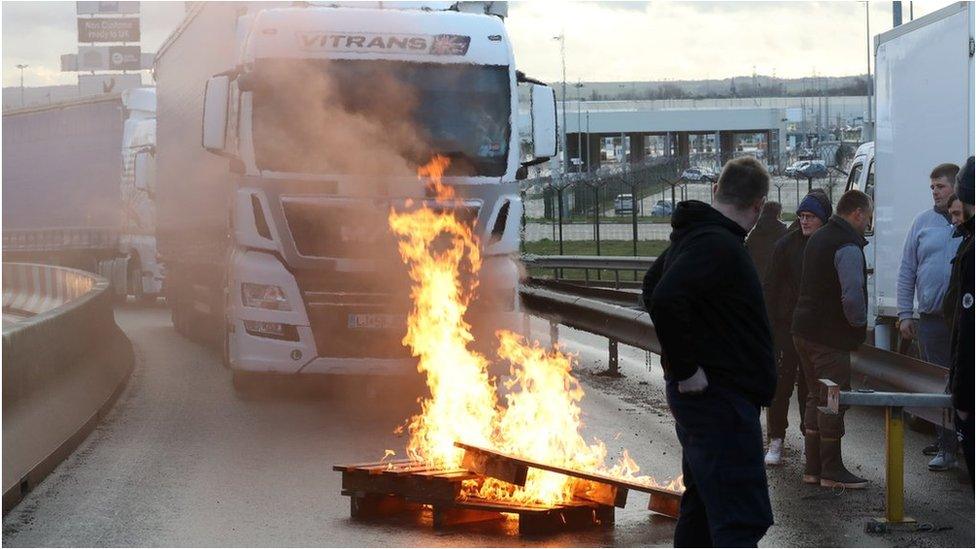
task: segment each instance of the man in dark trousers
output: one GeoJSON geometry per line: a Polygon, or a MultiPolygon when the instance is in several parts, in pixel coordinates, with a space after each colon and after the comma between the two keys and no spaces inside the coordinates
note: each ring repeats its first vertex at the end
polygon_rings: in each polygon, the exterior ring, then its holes
{"type": "Polygon", "coordinates": [[[798,296],[803,262],[803,254],[809,237],[827,223],[832,213],[832,205],[827,195],[818,188],[804,198],[797,209],[798,226],[776,242],[768,268],[763,276],[764,295],[773,332],[778,369],[776,392],[771,405],[767,410],[767,433],[769,444],[765,459],[766,465],[774,466],[782,464],[783,445],[788,423],[789,403],[796,383],[801,420],[800,425],[801,434],[806,431],[802,418],[808,393],[805,378],[797,375],[800,368],[799,358],[793,343],[791,331],[792,319],[798,296]]]}
{"type": "Polygon", "coordinates": [[[776,242],[787,233],[787,227],[779,219],[783,208],[779,202],[767,201],[764,205],[758,221],[746,238],[746,246],[757,270],[761,278],[765,273],[776,242]]]}
{"type": "Polygon", "coordinates": [[[961,443],[971,481],[971,489],[974,485],[974,410],[973,403],[974,381],[973,377],[974,361],[974,289],[974,159],[971,155],[956,179],[956,193],[963,205],[963,222],[959,228],[963,235],[963,240],[953,261],[949,295],[955,304],[951,315],[952,321],[950,375],[950,388],[956,419],[955,425],[961,437],[961,443]]]}
{"type": "Polygon", "coordinates": [[[756,546],[773,521],[764,466],[760,407],[769,404],[776,386],[772,341],[760,281],[743,241],[757,220],[769,187],[769,174],[754,158],[744,157],[727,162],[715,187],[714,206],[692,200],[679,203],[673,215],[671,245],[655,262],[644,278],[642,297],[661,343],[668,402],[675,419],[677,435],[683,450],[682,465],[685,486],[674,541],[675,547],[723,547],[756,546]]]}
{"type": "Polygon", "coordinates": [[[804,252],[800,291],[793,317],[792,332],[809,392],[805,410],[805,466],[803,482],[822,486],[858,489],[866,487],[868,481],[849,472],[842,462],[841,445],[846,407],[842,406],[838,414],[821,413],[817,407],[826,406],[825,389],[818,380],[829,379],[848,392],[851,386],[851,353],[865,340],[867,315],[866,266],[863,249],[867,243],[863,236],[873,216],[873,205],[869,196],[859,190],[850,190],[843,194],[837,205],[836,211],[827,224],[810,237],[804,252]]]}

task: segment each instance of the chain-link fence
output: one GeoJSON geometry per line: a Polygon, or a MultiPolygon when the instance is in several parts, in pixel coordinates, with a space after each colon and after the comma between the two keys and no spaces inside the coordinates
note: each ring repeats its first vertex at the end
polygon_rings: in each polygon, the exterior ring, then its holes
{"type": "MultiPolygon", "coordinates": [[[[656,256],[666,245],[671,232],[670,218],[675,204],[684,200],[698,200],[711,204],[713,182],[716,175],[706,170],[683,172],[676,158],[662,157],[635,164],[621,164],[602,168],[594,173],[567,174],[563,179],[546,177],[526,181],[524,185],[523,249],[524,253],[569,255],[656,256]]],[[[822,188],[836,202],[844,190],[846,178],[843,172],[832,168],[824,178],[773,176],[768,199],[783,204],[783,219],[787,224],[793,220],[796,208],[811,188],[822,188]]]]}

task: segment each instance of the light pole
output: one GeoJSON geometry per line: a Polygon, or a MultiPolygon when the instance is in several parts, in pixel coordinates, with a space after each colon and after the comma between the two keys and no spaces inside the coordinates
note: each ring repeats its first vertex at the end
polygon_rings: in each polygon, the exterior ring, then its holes
{"type": "Polygon", "coordinates": [[[24,86],[24,70],[30,66],[27,64],[17,64],[16,66],[20,71],[20,89],[21,107],[25,107],[24,86]]]}
{"type": "Polygon", "coordinates": [[[567,150],[566,133],[566,105],[567,93],[565,44],[565,33],[559,35],[552,38],[560,42],[560,49],[562,65],[562,123],[562,136],[561,140],[564,158],[563,169],[564,174],[569,171],[569,159],[567,150]]]}
{"type": "MultiPolygon", "coordinates": [[[[581,107],[581,90],[583,86],[580,80],[575,86],[577,90],[577,157],[582,160],[582,130],[581,107]]],[[[582,173],[582,162],[578,166],[578,171],[582,173]]]]}

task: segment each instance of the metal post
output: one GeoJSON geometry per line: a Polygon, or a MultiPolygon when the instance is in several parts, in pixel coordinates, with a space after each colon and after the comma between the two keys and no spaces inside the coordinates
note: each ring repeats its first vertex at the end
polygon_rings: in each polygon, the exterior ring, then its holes
{"type": "Polygon", "coordinates": [[[523,313],[522,318],[522,324],[523,324],[522,328],[523,335],[527,340],[531,340],[531,318],[529,314],[523,313]]]}
{"type": "Polygon", "coordinates": [[[549,326],[549,331],[550,345],[554,348],[558,346],[558,324],[554,323],[555,322],[550,321],[549,326]]]}
{"type": "Polygon", "coordinates": [[[899,407],[886,407],[886,520],[889,524],[905,522],[904,511],[904,430],[903,409],[899,407]]]}
{"type": "MultiPolygon", "coordinates": [[[[632,205],[632,224],[633,246],[633,254],[636,258],[638,255],[638,227],[637,223],[638,195],[638,187],[634,185],[631,185],[632,205]]],[[[619,272],[618,274],[618,283],[619,281],[619,272]]]]}
{"type": "Polygon", "coordinates": [[[559,229],[558,233],[559,249],[560,255],[564,255],[563,240],[563,192],[564,188],[561,184],[557,189],[558,213],[558,225],[559,229]]]}
{"type": "Polygon", "coordinates": [[[599,185],[593,185],[595,204],[594,230],[594,234],[596,242],[596,255],[601,256],[600,235],[600,208],[601,206],[599,200],[599,185]]]}
{"type": "Polygon", "coordinates": [[[24,75],[24,70],[30,66],[27,64],[17,64],[16,66],[20,71],[20,93],[21,107],[26,107],[25,100],[24,75]]]}
{"type": "Polygon", "coordinates": [[[608,358],[608,375],[619,377],[619,365],[618,342],[613,339],[609,339],[608,358]]]}

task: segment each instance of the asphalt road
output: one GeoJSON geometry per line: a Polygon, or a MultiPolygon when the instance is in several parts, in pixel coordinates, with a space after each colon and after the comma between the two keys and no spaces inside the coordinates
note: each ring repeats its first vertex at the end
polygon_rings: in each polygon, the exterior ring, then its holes
{"type": "MultiPolygon", "coordinates": [[[[670,544],[674,522],[647,513],[643,497],[631,495],[629,507],[619,511],[614,529],[572,533],[546,538],[517,539],[502,525],[435,532],[425,525],[360,523],[349,520],[349,500],[339,495],[339,475],[330,469],[333,464],[379,459],[387,447],[400,451],[404,443],[392,430],[414,411],[418,388],[412,381],[328,380],[329,387],[301,391],[295,384],[268,395],[239,398],[213,350],[177,336],[163,307],[144,309],[129,305],[116,310],[118,321],[133,342],[137,356],[136,370],[112,412],[79,449],[3,519],[3,546],[641,546],[670,544]]],[[[973,497],[970,487],[959,483],[957,474],[928,474],[919,451],[929,436],[908,433],[906,507],[910,513],[936,531],[867,536],[862,532],[864,520],[883,512],[883,425],[880,414],[855,411],[849,415],[847,455],[851,466],[874,482],[868,491],[844,493],[799,484],[799,434],[791,431],[789,464],[769,472],[776,522],[762,543],[771,546],[973,546],[973,497]]],[[[594,375],[605,367],[605,343],[596,337],[563,330],[563,345],[579,355],[578,374],[587,391],[583,407],[587,435],[601,437],[613,454],[626,447],[647,472],[666,478],[678,473],[680,454],[663,398],[660,368],[655,358],[632,348],[621,348],[621,367],[627,377],[618,379],[594,375]]],[[[545,325],[537,321],[533,334],[547,340],[545,325]]]]}

